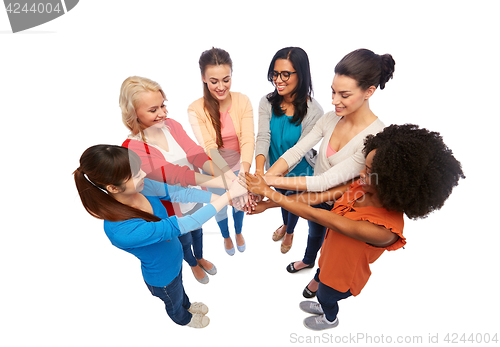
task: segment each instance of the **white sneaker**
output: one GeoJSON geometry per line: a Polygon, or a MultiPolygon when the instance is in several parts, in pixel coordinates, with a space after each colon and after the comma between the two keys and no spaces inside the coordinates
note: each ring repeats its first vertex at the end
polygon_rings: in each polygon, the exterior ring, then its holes
{"type": "Polygon", "coordinates": [[[197,313],[196,313],[192,315],[192,318],[191,321],[186,325],[193,328],[203,328],[209,325],[210,320],[207,316],[197,313]]]}
{"type": "Polygon", "coordinates": [[[209,310],[207,306],[204,304],[200,302],[193,302],[195,303],[191,303],[191,305],[188,311],[193,314],[200,314],[204,315],[208,313],[209,310]]]}

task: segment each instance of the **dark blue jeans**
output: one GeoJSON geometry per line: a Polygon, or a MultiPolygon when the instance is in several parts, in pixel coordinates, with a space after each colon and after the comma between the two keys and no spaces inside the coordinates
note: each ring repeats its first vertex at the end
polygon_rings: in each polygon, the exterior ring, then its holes
{"type": "Polygon", "coordinates": [[[192,315],[188,310],[191,305],[189,299],[184,290],[182,280],[182,268],[179,274],[171,283],[164,287],[156,287],[146,284],[152,295],[158,297],[164,302],[167,313],[174,322],[180,325],[186,325],[191,321],[192,315]]]}
{"type": "MultiPolygon", "coordinates": [[[[308,265],[313,264],[322,245],[326,231],[326,227],[311,221],[308,221],[309,228],[309,232],[305,254],[303,260],[304,263],[308,265]]],[[[330,210],[333,206],[326,203],[322,203],[311,207],[320,208],[326,210],[330,210]]]]}
{"type": "Polygon", "coordinates": [[[320,282],[317,293],[317,298],[325,314],[328,321],[332,322],[336,319],[339,309],[338,301],[347,298],[352,295],[350,290],[344,293],[336,290],[320,282]]]}
{"type": "MultiPolygon", "coordinates": [[[[292,234],[298,221],[299,217],[299,216],[289,212],[285,209],[281,208],[283,223],[286,227],[286,233],[288,234],[292,234]]],[[[296,191],[287,190],[285,189],[276,188],[274,189],[283,195],[288,196],[293,195],[299,193],[296,191]]]]}
{"type": "Polygon", "coordinates": [[[317,295],[318,302],[321,304],[322,308],[325,313],[327,319],[332,323],[336,318],[339,310],[338,301],[342,300],[352,295],[350,290],[344,293],[336,290],[322,283],[319,279],[320,268],[318,268],[314,278],[319,284],[317,295]]]}

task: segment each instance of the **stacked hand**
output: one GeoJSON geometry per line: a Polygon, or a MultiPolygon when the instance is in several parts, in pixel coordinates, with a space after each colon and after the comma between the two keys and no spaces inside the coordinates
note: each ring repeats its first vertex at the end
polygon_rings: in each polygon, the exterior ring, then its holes
{"type": "Polygon", "coordinates": [[[237,179],[235,180],[234,180],[230,187],[228,191],[228,193],[231,199],[231,205],[235,207],[236,209],[241,210],[245,210],[245,206],[247,205],[249,200],[248,197],[248,192],[246,188],[240,184],[238,179],[237,179]]]}
{"type": "Polygon", "coordinates": [[[262,201],[264,196],[261,193],[266,189],[270,189],[268,185],[265,183],[265,179],[259,174],[241,173],[239,175],[239,183],[244,187],[249,190],[248,195],[249,199],[247,204],[244,210],[247,214],[257,214],[262,212],[266,210],[268,206],[266,201],[262,201]]]}

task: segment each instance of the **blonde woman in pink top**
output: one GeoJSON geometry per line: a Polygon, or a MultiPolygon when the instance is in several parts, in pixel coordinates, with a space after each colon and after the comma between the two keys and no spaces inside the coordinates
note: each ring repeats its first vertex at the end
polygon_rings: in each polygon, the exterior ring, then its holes
{"type": "MultiPolygon", "coordinates": [[[[231,92],[232,62],[228,52],[218,48],[213,48],[202,53],[199,62],[204,89],[204,96],[191,104],[188,109],[189,120],[196,138],[208,155],[217,166],[229,169],[236,173],[241,172],[249,172],[253,158],[255,144],[253,110],[249,98],[241,93],[231,92]]],[[[230,255],[235,255],[234,245],[230,237],[228,224],[227,207],[216,214],[216,219],[224,239],[224,245],[226,252],[230,255]]],[[[246,247],[242,232],[242,228],[244,212],[233,209],[233,217],[236,235],[236,243],[239,251],[243,252],[246,247]]],[[[209,189],[215,193],[222,191],[215,189],[209,189]]]]}

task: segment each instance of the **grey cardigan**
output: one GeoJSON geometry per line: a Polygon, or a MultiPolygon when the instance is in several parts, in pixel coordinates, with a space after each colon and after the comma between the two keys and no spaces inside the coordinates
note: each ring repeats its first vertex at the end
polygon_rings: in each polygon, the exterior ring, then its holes
{"type": "MultiPolygon", "coordinates": [[[[255,157],[262,154],[266,159],[266,170],[269,169],[269,157],[268,155],[271,138],[270,127],[270,123],[272,115],[272,104],[268,101],[266,95],[260,100],[259,107],[258,131],[256,141],[255,157]]],[[[308,102],[308,110],[301,124],[301,135],[297,143],[311,131],[316,123],[323,115],[323,110],[319,103],[315,99],[311,98],[308,102]]],[[[307,151],[304,155],[310,164],[314,167],[314,162],[311,162],[312,158],[312,154],[307,151]]],[[[289,172],[297,165],[298,160],[293,166],[289,167],[289,172]]]]}

